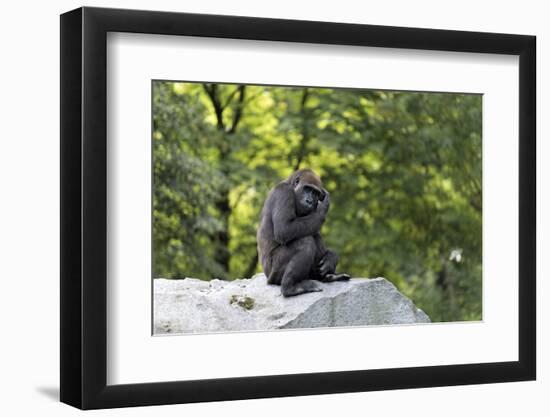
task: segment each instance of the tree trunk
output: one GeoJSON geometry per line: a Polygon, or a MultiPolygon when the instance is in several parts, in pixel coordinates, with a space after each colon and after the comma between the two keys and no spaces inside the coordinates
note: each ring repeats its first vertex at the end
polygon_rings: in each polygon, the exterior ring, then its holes
{"type": "Polygon", "coordinates": [[[229,191],[224,189],[224,192],[219,200],[217,201],[216,206],[220,214],[220,219],[222,223],[222,230],[217,232],[216,238],[218,245],[215,255],[215,261],[224,269],[224,275],[217,278],[223,279],[227,279],[230,265],[229,235],[229,217],[231,213],[229,202],[229,191]]]}
{"type": "Polygon", "coordinates": [[[309,92],[307,88],[304,88],[302,95],[301,101],[300,112],[302,119],[301,136],[301,140],[298,148],[296,152],[297,157],[296,162],[294,166],[295,171],[299,169],[301,164],[303,160],[306,155],[307,147],[310,137],[308,127],[309,120],[311,115],[306,107],[306,103],[309,96],[309,92]]]}
{"type": "MultiPolygon", "coordinates": [[[[231,137],[236,131],[239,123],[242,117],[245,94],[245,86],[241,85],[236,88],[229,97],[224,105],[222,102],[217,84],[203,84],[203,87],[209,97],[215,113],[217,122],[217,127],[221,134],[222,138],[220,145],[220,170],[224,178],[228,179],[230,174],[227,162],[231,155],[231,137]],[[238,101],[234,108],[233,118],[229,127],[227,127],[224,118],[224,111],[231,103],[235,95],[238,95],[238,101]]],[[[219,200],[214,204],[219,213],[222,226],[221,230],[216,233],[215,239],[217,244],[217,248],[214,257],[215,262],[223,269],[224,275],[217,278],[223,279],[227,279],[229,275],[231,255],[229,248],[230,237],[229,232],[229,219],[232,212],[229,199],[230,184],[227,184],[221,191],[219,200]]]]}
{"type": "Polygon", "coordinates": [[[444,293],[448,303],[448,311],[449,319],[455,320],[458,313],[458,307],[456,298],[455,283],[452,274],[449,274],[447,265],[447,261],[443,258],[441,269],[437,273],[436,285],[438,285],[443,293],[444,293]]]}
{"type": "Polygon", "coordinates": [[[256,249],[252,258],[248,266],[244,275],[244,278],[249,278],[253,275],[256,270],[257,265],[259,259],[257,249],[256,249]]]}

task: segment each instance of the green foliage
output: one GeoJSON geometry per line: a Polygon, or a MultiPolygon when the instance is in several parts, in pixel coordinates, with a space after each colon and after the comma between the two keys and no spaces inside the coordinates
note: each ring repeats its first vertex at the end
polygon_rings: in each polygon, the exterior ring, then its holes
{"type": "Polygon", "coordinates": [[[322,232],[328,246],[340,253],[340,269],[357,277],[384,276],[428,313],[434,321],[481,320],[481,221],[482,205],[481,110],[482,98],[478,95],[230,85],[163,82],[153,83],[153,122],[154,188],[153,215],[154,275],[170,278],[194,277],[203,279],[248,277],[260,271],[257,258],[255,234],[260,210],[269,189],[295,169],[308,167],[320,174],[331,196],[331,208],[322,232]]]}

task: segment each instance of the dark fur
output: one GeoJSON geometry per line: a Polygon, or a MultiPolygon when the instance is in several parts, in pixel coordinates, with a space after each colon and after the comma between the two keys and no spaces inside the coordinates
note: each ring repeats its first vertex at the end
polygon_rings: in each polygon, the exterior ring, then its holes
{"type": "Polygon", "coordinates": [[[334,252],[326,248],[320,235],[320,231],[330,205],[329,194],[323,187],[320,178],[308,168],[294,172],[287,180],[280,183],[271,190],[264,204],[260,217],[260,223],[257,234],[258,251],[262,267],[269,284],[281,285],[281,291],[284,296],[293,296],[308,292],[321,291],[320,287],[314,280],[326,282],[349,279],[349,274],[335,274],[338,258],[334,252]]]}

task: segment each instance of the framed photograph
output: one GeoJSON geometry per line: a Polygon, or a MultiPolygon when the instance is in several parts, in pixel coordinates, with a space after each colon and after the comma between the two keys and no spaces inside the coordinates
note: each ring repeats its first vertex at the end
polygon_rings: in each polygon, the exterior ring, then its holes
{"type": "Polygon", "coordinates": [[[84,7],[61,15],[61,402],[85,409],[243,399],[531,380],[536,378],[536,254],[535,36],[84,7]]]}

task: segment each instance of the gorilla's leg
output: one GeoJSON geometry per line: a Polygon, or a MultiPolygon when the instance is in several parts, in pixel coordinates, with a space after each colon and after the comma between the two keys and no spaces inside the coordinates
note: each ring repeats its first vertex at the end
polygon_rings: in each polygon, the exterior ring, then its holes
{"type": "Polygon", "coordinates": [[[284,297],[288,297],[310,292],[322,291],[322,288],[314,281],[309,279],[315,260],[317,246],[313,237],[309,236],[296,240],[287,246],[288,252],[291,256],[284,270],[281,282],[281,291],[284,297]]]}
{"type": "Polygon", "coordinates": [[[267,277],[267,283],[273,285],[280,285],[287,265],[291,259],[294,252],[286,246],[279,246],[267,257],[264,268],[264,271],[267,277]]]}

